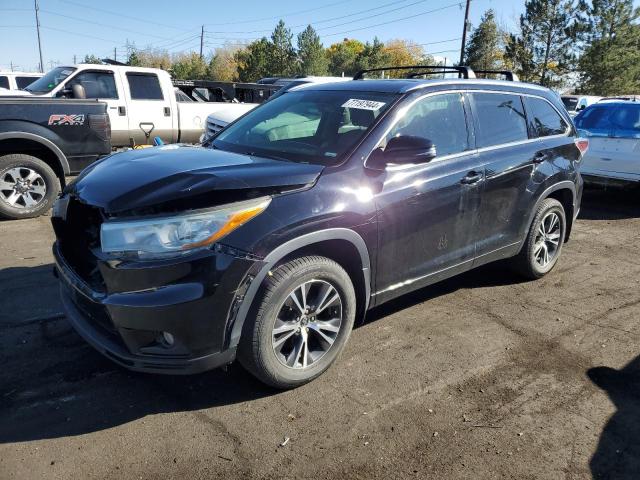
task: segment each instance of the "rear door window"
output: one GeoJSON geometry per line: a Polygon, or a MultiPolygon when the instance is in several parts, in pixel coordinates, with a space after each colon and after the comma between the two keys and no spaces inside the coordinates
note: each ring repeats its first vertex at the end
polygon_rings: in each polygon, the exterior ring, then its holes
{"type": "Polygon", "coordinates": [[[76,84],[83,85],[87,99],[118,99],[118,95],[113,72],[107,71],[83,71],[71,79],[69,86],[76,84]]]}
{"type": "Polygon", "coordinates": [[[558,135],[566,134],[569,127],[567,123],[550,103],[543,99],[532,97],[525,97],[525,102],[529,124],[533,137],[537,138],[558,135]]]}
{"type": "Polygon", "coordinates": [[[510,94],[480,93],[472,93],[477,130],[476,134],[477,147],[481,148],[521,141],[528,139],[528,133],[525,114],[520,95],[510,94]]]}
{"type": "Polygon", "coordinates": [[[164,98],[158,77],[154,74],[131,72],[127,72],[126,75],[132,100],[163,100],[164,98]]]}
{"type": "Polygon", "coordinates": [[[431,140],[436,148],[437,156],[441,156],[459,153],[469,149],[469,140],[462,94],[457,93],[429,96],[417,101],[395,125],[386,137],[385,142],[396,136],[416,136],[431,140]]]}
{"type": "Polygon", "coordinates": [[[611,105],[607,106],[601,105],[603,106],[592,106],[582,111],[574,120],[576,127],[589,133],[589,134],[608,135],[613,128],[612,117],[615,107],[611,105]]]}
{"type": "Polygon", "coordinates": [[[10,89],[9,88],[9,80],[7,76],[0,76],[0,88],[10,89]]]}
{"type": "Polygon", "coordinates": [[[16,84],[18,89],[23,89],[35,81],[39,77],[22,76],[18,76],[14,79],[16,80],[16,84]]]}
{"type": "Polygon", "coordinates": [[[622,105],[613,112],[611,120],[614,128],[614,136],[623,138],[628,137],[638,138],[640,134],[640,105],[622,105]]]}

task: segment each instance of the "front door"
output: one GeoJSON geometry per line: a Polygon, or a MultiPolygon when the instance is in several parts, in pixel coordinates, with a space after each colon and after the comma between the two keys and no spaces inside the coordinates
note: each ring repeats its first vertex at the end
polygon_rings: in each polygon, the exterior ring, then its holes
{"type": "Polygon", "coordinates": [[[120,87],[122,84],[116,81],[115,75],[113,71],[100,70],[83,70],[72,78],[65,89],[66,90],[76,84],[82,85],[87,99],[96,99],[106,103],[111,126],[111,142],[112,146],[117,146],[128,145],[129,131],[128,119],[125,114],[125,95],[120,87]]]}
{"type": "Polygon", "coordinates": [[[175,141],[173,129],[173,117],[177,118],[177,112],[172,112],[171,95],[175,95],[172,89],[167,86],[163,87],[157,74],[137,71],[121,71],[123,81],[126,86],[128,98],[128,110],[127,114],[129,126],[129,135],[136,145],[152,143],[154,137],[159,136],[164,142],[169,143],[175,141]],[[148,139],[145,132],[150,133],[148,139]]]}
{"type": "Polygon", "coordinates": [[[379,236],[377,261],[376,304],[403,293],[434,282],[470,267],[475,256],[475,241],[474,232],[479,195],[484,175],[474,151],[468,128],[464,96],[459,93],[443,93],[423,97],[413,103],[381,142],[382,149],[390,138],[398,136],[417,136],[430,139],[436,147],[437,157],[428,163],[406,166],[387,166],[382,190],[376,197],[379,236]]]}

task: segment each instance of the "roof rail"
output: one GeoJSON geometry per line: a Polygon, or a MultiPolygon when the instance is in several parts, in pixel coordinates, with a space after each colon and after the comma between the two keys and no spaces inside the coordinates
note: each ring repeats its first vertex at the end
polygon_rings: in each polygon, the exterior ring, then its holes
{"type": "Polygon", "coordinates": [[[505,80],[510,81],[516,82],[520,81],[518,76],[514,72],[507,70],[476,70],[473,72],[484,76],[492,74],[505,75],[505,80]]]}
{"type": "Polygon", "coordinates": [[[465,79],[471,79],[476,78],[474,72],[470,67],[462,66],[444,66],[422,65],[414,65],[412,66],[397,66],[366,69],[358,71],[353,78],[353,80],[363,80],[365,73],[403,70],[418,70],[418,72],[414,72],[408,75],[409,78],[415,78],[415,76],[457,72],[465,79]]]}

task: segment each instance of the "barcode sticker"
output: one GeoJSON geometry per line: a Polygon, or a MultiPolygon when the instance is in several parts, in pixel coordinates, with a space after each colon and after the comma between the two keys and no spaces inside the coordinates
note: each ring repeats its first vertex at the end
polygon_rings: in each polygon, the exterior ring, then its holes
{"type": "Polygon", "coordinates": [[[350,99],[341,106],[344,108],[350,108],[375,111],[378,110],[384,106],[386,102],[381,102],[369,100],[357,99],[350,99]]]}

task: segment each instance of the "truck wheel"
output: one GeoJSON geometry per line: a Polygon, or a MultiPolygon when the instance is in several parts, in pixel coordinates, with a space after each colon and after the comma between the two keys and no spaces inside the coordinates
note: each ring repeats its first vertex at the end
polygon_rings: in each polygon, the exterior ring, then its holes
{"type": "Polygon", "coordinates": [[[308,256],[289,261],[275,269],[265,281],[255,316],[248,320],[239,348],[238,357],[242,365],[262,382],[280,389],[293,388],[313,380],[329,368],[346,344],[354,323],[356,308],[355,292],[349,276],[341,266],[328,258],[316,256],[308,256]]]}
{"type": "Polygon", "coordinates": [[[541,202],[536,212],[526,239],[521,251],[513,260],[513,265],[516,271],[529,279],[538,279],[545,275],[554,268],[560,256],[566,232],[566,220],[564,208],[560,202],[550,197],[541,202]]]}
{"type": "Polygon", "coordinates": [[[24,154],[10,154],[0,156],[0,216],[11,219],[20,219],[40,216],[50,209],[60,190],[60,183],[54,171],[44,162],[36,157],[24,154]]]}

